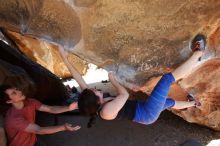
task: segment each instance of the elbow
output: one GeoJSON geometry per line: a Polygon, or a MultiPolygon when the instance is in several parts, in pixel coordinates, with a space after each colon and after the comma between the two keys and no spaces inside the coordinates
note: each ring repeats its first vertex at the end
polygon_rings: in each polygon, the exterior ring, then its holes
{"type": "MultiPolygon", "coordinates": [[[[116,118],[117,114],[107,113],[103,114],[105,113],[103,113],[100,115],[102,119],[110,121],[110,120],[114,120],[116,118]]],[[[105,111],[104,110],[104,112],[105,112],[105,111]]]]}
{"type": "Polygon", "coordinates": [[[129,97],[129,93],[127,92],[126,91],[126,96],[129,97]]]}
{"type": "Polygon", "coordinates": [[[120,96],[124,98],[125,100],[125,98],[128,99],[129,95],[129,93],[125,91],[126,92],[120,92],[119,95],[120,96]]]}
{"type": "Polygon", "coordinates": [[[129,96],[129,94],[126,90],[123,94],[124,97],[128,98],[129,96]]]}

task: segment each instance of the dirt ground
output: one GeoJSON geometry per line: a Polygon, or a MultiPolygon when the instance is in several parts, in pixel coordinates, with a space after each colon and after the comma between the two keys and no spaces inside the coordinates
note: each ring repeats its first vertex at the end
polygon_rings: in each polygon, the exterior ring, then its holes
{"type": "MultiPolygon", "coordinates": [[[[62,132],[55,134],[50,135],[46,135],[39,137],[49,146],[177,146],[183,143],[187,140],[192,139],[204,145],[208,144],[210,140],[219,138],[218,133],[205,127],[202,127],[195,124],[191,124],[174,115],[168,111],[164,111],[157,122],[153,124],[148,126],[134,123],[130,121],[123,120],[113,121],[109,121],[97,120],[96,125],[90,129],[86,127],[88,119],[84,117],[69,115],[63,115],[57,116],[58,124],[64,124],[66,121],[75,125],[78,124],[82,126],[80,130],[76,132],[62,132]]],[[[38,123],[43,126],[55,125],[54,124],[55,115],[41,114],[40,113],[38,117],[38,123]]],[[[197,146],[194,144],[192,145],[186,145],[189,146],[197,146]]]]}

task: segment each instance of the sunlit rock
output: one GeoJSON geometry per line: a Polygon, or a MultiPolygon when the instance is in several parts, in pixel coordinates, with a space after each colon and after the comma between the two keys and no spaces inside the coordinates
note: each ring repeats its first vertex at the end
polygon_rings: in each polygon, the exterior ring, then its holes
{"type": "MultiPolygon", "coordinates": [[[[14,41],[22,52],[33,61],[34,61],[40,64],[58,76],[63,78],[68,77],[72,77],[67,68],[62,60],[58,51],[58,46],[52,44],[42,40],[38,40],[38,39],[26,36],[23,36],[17,33],[11,32],[7,32],[7,34],[10,38],[14,40],[14,41]]],[[[87,67],[87,63],[78,57],[72,54],[69,54],[68,58],[71,63],[72,64],[73,64],[82,75],[86,73],[87,67]]]]}
{"type": "MultiPolygon", "coordinates": [[[[92,5],[98,0],[74,0],[74,4],[77,6],[82,7],[87,7],[92,5]]],[[[73,0],[68,0],[70,1],[66,0],[64,1],[68,1],[69,4],[70,2],[71,1],[73,0]]]]}

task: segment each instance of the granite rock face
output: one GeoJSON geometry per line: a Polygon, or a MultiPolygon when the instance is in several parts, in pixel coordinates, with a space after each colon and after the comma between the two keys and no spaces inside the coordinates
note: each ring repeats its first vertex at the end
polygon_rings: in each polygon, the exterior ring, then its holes
{"type": "MultiPolygon", "coordinates": [[[[106,69],[115,71],[117,76],[121,79],[121,83],[132,90],[135,87],[141,87],[146,86],[144,92],[150,93],[156,82],[163,73],[171,71],[190,57],[192,53],[189,47],[190,42],[196,34],[201,33],[207,37],[207,50],[205,54],[202,58],[203,61],[197,67],[188,77],[173,85],[170,95],[173,99],[186,100],[187,92],[193,93],[202,104],[201,108],[192,108],[182,111],[172,111],[182,117],[187,121],[196,123],[207,126],[216,130],[220,131],[219,110],[218,98],[220,95],[219,89],[220,85],[218,81],[220,75],[219,71],[220,39],[220,1],[216,0],[204,0],[184,1],[168,0],[162,1],[138,0],[134,1],[130,0],[120,0],[116,1],[112,0],[87,0],[79,1],[63,0],[25,1],[27,0],[15,1],[9,0],[0,2],[0,26],[13,31],[39,39],[43,39],[56,44],[67,49],[70,53],[74,54],[87,61],[95,64],[106,69]]],[[[17,42],[17,44],[26,40],[24,39],[17,42]]]]}
{"type": "Polygon", "coordinates": [[[0,11],[1,15],[1,26],[20,33],[25,34],[32,35],[54,42],[64,45],[69,46],[73,46],[78,43],[78,42],[81,37],[81,32],[80,30],[81,26],[79,20],[79,18],[74,10],[67,4],[63,1],[57,0],[37,0],[39,1],[31,0],[9,0],[7,1],[1,1],[0,11]]]}
{"type": "MultiPolygon", "coordinates": [[[[21,52],[22,52],[31,59],[31,60],[40,64],[59,77],[66,78],[71,77],[71,75],[61,58],[58,50],[58,46],[55,45],[42,40],[26,36],[24,36],[18,33],[7,31],[6,34],[9,37],[15,42],[21,52]]],[[[75,55],[70,53],[69,53],[68,57],[69,61],[73,64],[82,75],[86,73],[87,67],[87,62],[84,61],[75,55]]]]}

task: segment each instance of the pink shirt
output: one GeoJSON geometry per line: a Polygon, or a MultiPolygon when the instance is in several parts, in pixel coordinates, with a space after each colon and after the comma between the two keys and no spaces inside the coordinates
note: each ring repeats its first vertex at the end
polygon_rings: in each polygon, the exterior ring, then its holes
{"type": "Polygon", "coordinates": [[[24,101],[24,107],[21,109],[16,109],[15,107],[11,107],[7,112],[5,120],[5,126],[7,134],[9,141],[9,146],[34,146],[36,142],[36,135],[32,133],[29,133],[24,131],[30,123],[35,123],[36,110],[38,110],[42,104],[38,101],[34,99],[29,98],[24,101]]]}

